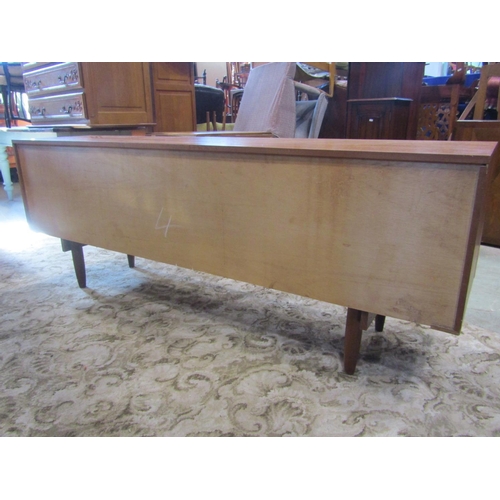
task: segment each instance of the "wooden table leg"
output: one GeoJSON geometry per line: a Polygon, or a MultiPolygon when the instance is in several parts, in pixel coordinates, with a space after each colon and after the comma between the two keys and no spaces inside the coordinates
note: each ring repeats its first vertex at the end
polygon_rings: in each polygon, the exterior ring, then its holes
{"type": "MultiPolygon", "coordinates": [[[[78,283],[80,288],[86,288],[86,272],[83,248],[85,245],[67,240],[61,239],[62,248],[64,252],[71,251],[75,271],[78,283]]],[[[131,255],[127,255],[128,263],[130,268],[135,268],[135,256],[131,255]]]]}
{"type": "Polygon", "coordinates": [[[61,240],[62,247],[63,251],[71,251],[75,271],[79,287],[84,289],[86,286],[86,273],[84,257],[83,248],[84,245],[67,240],[61,240]]]}
{"type": "Polygon", "coordinates": [[[381,315],[376,315],[375,320],[375,330],[378,332],[382,332],[384,327],[385,321],[385,316],[381,315]]]}
{"type": "Polygon", "coordinates": [[[362,334],[363,330],[367,330],[374,319],[375,321],[375,327],[378,332],[383,330],[385,320],[385,316],[370,313],[348,307],[346,323],[344,345],[344,371],[348,374],[354,374],[359,356],[362,334]]]}
{"type": "Polygon", "coordinates": [[[361,342],[362,332],[361,324],[362,316],[362,311],[356,309],[348,308],[347,314],[344,343],[344,371],[348,374],[353,374],[355,370],[359,355],[361,342]]]}
{"type": "Polygon", "coordinates": [[[78,244],[74,244],[71,250],[72,254],[72,257],[79,287],[84,289],[86,286],[86,273],[84,257],[83,249],[83,245],[78,244]]]}

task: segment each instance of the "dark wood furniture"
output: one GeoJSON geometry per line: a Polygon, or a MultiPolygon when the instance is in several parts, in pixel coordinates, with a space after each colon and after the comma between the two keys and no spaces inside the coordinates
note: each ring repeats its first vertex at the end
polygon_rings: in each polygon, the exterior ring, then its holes
{"type": "Polygon", "coordinates": [[[379,98],[377,99],[353,99],[347,101],[348,116],[347,131],[347,137],[353,139],[405,139],[407,138],[410,107],[412,103],[412,99],[396,98],[379,98]]]}
{"type": "MultiPolygon", "coordinates": [[[[485,214],[484,227],[482,235],[482,243],[500,247],[500,155],[498,155],[494,161],[488,179],[487,193],[485,199],[485,214]]],[[[460,120],[456,122],[452,140],[461,141],[493,141],[500,142],[500,121],[464,120],[460,120]]]]}
{"type": "Polygon", "coordinates": [[[353,374],[359,354],[361,334],[378,313],[377,328],[381,329],[384,315],[428,325],[447,332],[460,333],[478,251],[488,166],[497,144],[484,142],[353,140],[329,140],[209,137],[100,137],[94,136],[14,142],[27,217],[32,228],[64,240],[64,249],[72,251],[80,283],[85,285],[82,246],[87,244],[259,285],[348,307],[344,359],[345,372],[353,374]],[[140,171],[141,183],[133,173],[140,171]]]}
{"type": "Polygon", "coordinates": [[[348,93],[347,84],[347,80],[343,80],[343,81],[335,83],[333,96],[328,99],[328,103],[319,137],[324,138],[343,139],[347,137],[347,97],[348,93]]]}
{"type": "Polygon", "coordinates": [[[500,63],[493,63],[482,67],[476,100],[477,104],[475,105],[473,118],[476,120],[482,120],[484,117],[487,99],[488,101],[488,90],[493,91],[492,93],[497,95],[489,96],[489,98],[493,100],[497,109],[497,117],[498,115],[498,104],[500,101],[500,87],[498,83],[490,88],[488,84],[491,78],[497,79],[500,78],[500,63]]]}
{"type": "Polygon", "coordinates": [[[462,83],[449,83],[451,84],[422,86],[419,106],[417,139],[424,140],[448,140],[451,136],[455,126],[460,105],[464,105],[470,101],[473,97],[475,90],[475,86],[467,87],[462,83]]]}
{"type": "MultiPolygon", "coordinates": [[[[403,62],[399,63],[387,62],[350,62],[349,67],[347,81],[343,80],[335,83],[335,88],[326,113],[320,137],[325,138],[362,138],[364,134],[361,130],[357,130],[356,123],[364,128],[364,132],[374,131],[372,126],[366,129],[363,121],[357,121],[355,116],[349,117],[348,102],[355,102],[367,99],[391,99],[412,100],[408,103],[401,106],[408,106],[408,121],[405,139],[415,139],[417,134],[418,108],[424,73],[425,63],[415,62],[403,62]]],[[[396,127],[386,123],[383,136],[388,139],[401,137],[401,126],[396,127]],[[388,137],[388,131],[396,132],[396,137],[388,137]]],[[[393,115],[397,120],[401,118],[393,115]]],[[[401,110],[402,115],[407,113],[401,110]]]]}
{"type": "Polygon", "coordinates": [[[418,106],[422,85],[422,80],[424,75],[425,63],[417,62],[355,62],[349,64],[348,87],[348,100],[390,98],[398,98],[411,99],[408,115],[408,125],[406,139],[415,139],[417,134],[418,106]]]}

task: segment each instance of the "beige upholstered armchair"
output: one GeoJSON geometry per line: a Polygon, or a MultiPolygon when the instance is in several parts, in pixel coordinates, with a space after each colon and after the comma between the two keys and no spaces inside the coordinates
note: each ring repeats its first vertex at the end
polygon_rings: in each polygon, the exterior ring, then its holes
{"type": "Polygon", "coordinates": [[[327,94],[314,87],[295,81],[296,62],[274,62],[259,66],[251,70],[243,94],[235,123],[231,131],[223,131],[215,130],[207,132],[199,132],[198,135],[261,135],[288,138],[298,137],[307,138],[317,138],[319,134],[328,103],[327,94]],[[297,95],[301,95],[301,100],[297,100],[297,95]]]}
{"type": "Polygon", "coordinates": [[[234,128],[234,132],[266,132],[278,137],[294,137],[295,130],[296,106],[295,89],[294,85],[295,63],[277,62],[259,66],[251,70],[243,95],[234,128]]]}
{"type": "Polygon", "coordinates": [[[268,132],[277,137],[300,137],[317,138],[322,124],[327,105],[327,97],[325,93],[313,87],[295,81],[296,62],[275,62],[256,67],[251,71],[245,88],[234,128],[234,132],[268,132]],[[297,92],[308,96],[308,100],[297,101],[297,92]]]}

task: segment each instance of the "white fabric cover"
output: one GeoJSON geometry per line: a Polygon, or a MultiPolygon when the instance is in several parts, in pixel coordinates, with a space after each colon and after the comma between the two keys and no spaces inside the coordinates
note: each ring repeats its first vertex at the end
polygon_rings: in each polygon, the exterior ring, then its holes
{"type": "Polygon", "coordinates": [[[279,137],[294,137],[295,133],[296,111],[295,91],[293,78],[295,74],[296,62],[276,62],[259,66],[251,70],[244,92],[233,131],[242,132],[269,132],[279,137]]]}
{"type": "Polygon", "coordinates": [[[295,138],[318,138],[328,103],[326,96],[326,94],[320,94],[316,100],[301,101],[297,101],[296,106],[296,123],[295,138]]]}
{"type": "Polygon", "coordinates": [[[328,100],[326,94],[322,93],[317,99],[316,104],[311,122],[311,126],[309,130],[308,138],[318,138],[323,122],[324,117],[328,104],[328,100]]]}

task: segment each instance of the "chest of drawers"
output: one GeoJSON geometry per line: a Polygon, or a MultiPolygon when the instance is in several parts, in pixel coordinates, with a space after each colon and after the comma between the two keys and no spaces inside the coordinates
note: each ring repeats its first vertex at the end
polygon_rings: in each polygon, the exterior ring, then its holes
{"type": "Polygon", "coordinates": [[[126,126],[132,127],[143,126],[152,126],[154,122],[153,104],[151,88],[150,68],[148,63],[128,63],[64,62],[62,63],[25,63],[23,76],[33,125],[42,126],[71,125],[117,127],[126,126]]]}

